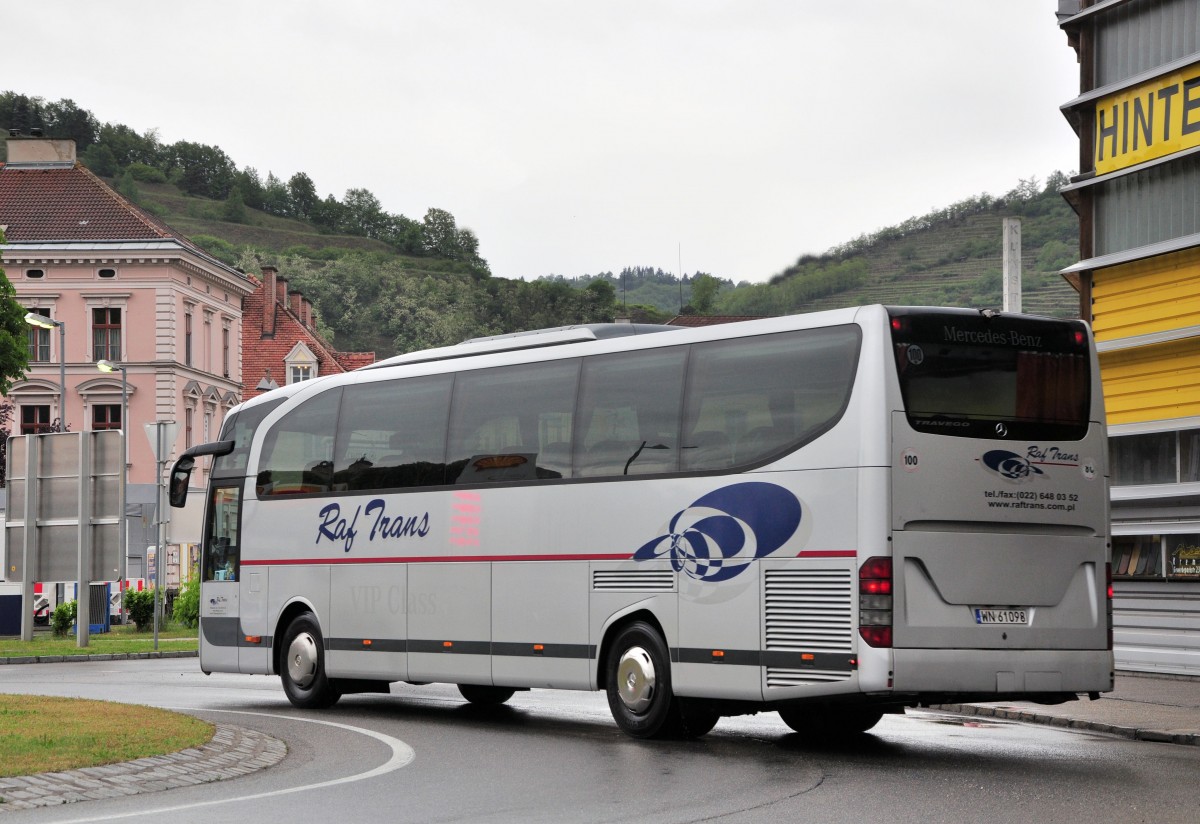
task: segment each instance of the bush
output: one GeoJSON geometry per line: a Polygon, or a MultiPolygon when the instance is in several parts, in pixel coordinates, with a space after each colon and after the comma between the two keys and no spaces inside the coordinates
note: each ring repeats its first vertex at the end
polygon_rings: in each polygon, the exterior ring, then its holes
{"type": "Polygon", "coordinates": [[[64,637],[68,635],[77,617],[77,603],[75,600],[57,605],[51,617],[51,626],[55,637],[64,637]]]}
{"type": "Polygon", "coordinates": [[[128,589],[123,594],[123,603],[129,619],[136,625],[138,631],[145,631],[153,625],[154,606],[154,589],[147,589],[139,591],[128,589]]]}
{"type": "Polygon", "coordinates": [[[132,176],[134,180],[141,182],[158,183],[167,183],[167,176],[161,169],[139,162],[133,162],[126,167],[126,171],[132,176]]]}
{"type": "Polygon", "coordinates": [[[198,624],[200,604],[200,580],[198,574],[193,573],[192,577],[182,586],[173,603],[173,618],[190,628],[196,628],[198,624]]]}

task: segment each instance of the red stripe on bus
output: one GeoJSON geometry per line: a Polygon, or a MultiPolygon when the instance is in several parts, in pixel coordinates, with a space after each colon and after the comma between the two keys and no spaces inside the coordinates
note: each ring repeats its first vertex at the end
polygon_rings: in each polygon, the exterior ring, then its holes
{"type": "Polygon", "coordinates": [[[855,558],[858,554],[856,550],[803,550],[796,555],[801,558],[855,558]]]}
{"type": "Polygon", "coordinates": [[[630,560],[633,554],[556,554],[554,555],[490,555],[456,556],[370,557],[346,557],[303,559],[253,560],[242,560],[240,565],[247,566],[352,564],[388,564],[450,562],[525,561],[615,560],[630,560]]]}

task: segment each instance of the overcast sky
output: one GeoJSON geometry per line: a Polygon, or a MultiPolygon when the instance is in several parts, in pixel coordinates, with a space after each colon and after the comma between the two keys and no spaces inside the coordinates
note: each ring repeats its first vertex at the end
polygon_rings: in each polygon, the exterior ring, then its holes
{"type": "Polygon", "coordinates": [[[1055,0],[615,0],[585,3],[572,0],[206,0],[202,2],[44,0],[4,5],[0,88],[52,100],[70,98],[101,120],[157,132],[164,143],[186,140],[220,146],[237,164],[286,179],[306,171],[322,196],[361,186],[374,192],[385,210],[420,220],[430,206],[447,210],[479,236],[482,254],[498,277],[578,276],[637,264],[761,282],[797,258],[982,192],[1001,196],[1024,178],[1077,168],[1077,138],[1057,108],[1078,94],[1077,59],[1055,22],[1055,0]]]}

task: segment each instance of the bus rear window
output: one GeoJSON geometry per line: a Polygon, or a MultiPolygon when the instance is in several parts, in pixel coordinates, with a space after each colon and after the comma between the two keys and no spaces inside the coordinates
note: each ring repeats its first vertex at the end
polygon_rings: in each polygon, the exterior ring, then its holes
{"type": "Polygon", "coordinates": [[[916,430],[960,437],[1077,440],[1087,434],[1091,393],[1088,337],[1085,326],[1080,322],[968,312],[891,309],[891,329],[896,365],[908,422],[916,430]]]}

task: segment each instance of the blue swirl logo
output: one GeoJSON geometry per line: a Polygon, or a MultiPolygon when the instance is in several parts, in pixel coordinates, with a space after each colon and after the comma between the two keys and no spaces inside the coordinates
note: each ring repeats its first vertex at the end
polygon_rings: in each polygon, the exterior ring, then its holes
{"type": "Polygon", "coordinates": [[[992,450],[982,455],[982,462],[990,470],[1009,480],[1023,481],[1045,473],[1039,468],[1031,464],[1027,458],[1012,452],[1004,450],[992,450]]]}
{"type": "Polygon", "coordinates": [[[743,572],[752,561],[773,554],[792,537],[800,524],[802,513],[800,501],[789,491],[773,484],[758,482],[734,484],[708,493],[674,516],[664,529],[665,533],[639,548],[634,554],[634,560],[641,561],[669,558],[674,569],[700,581],[713,582],[728,580],[743,572]]]}

